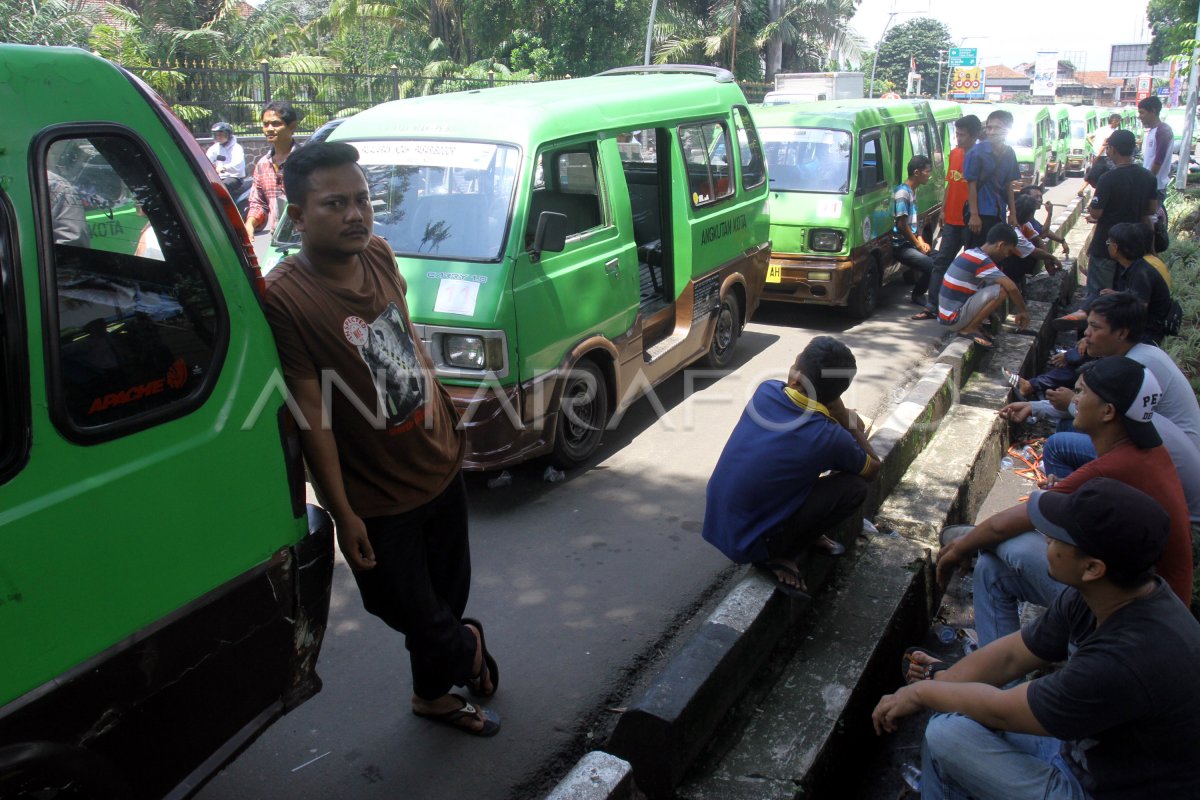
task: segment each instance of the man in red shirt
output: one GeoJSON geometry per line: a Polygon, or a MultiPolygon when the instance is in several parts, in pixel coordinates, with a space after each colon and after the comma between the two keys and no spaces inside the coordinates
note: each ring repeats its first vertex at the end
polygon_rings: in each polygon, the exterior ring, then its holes
{"type": "Polygon", "coordinates": [[[911,317],[915,320],[936,320],[938,303],[942,281],[947,268],[965,244],[969,233],[963,211],[968,198],[968,185],[962,172],[966,152],[977,142],[982,125],[978,117],[974,115],[967,115],[955,121],[955,131],[957,146],[950,150],[942,212],[942,228],[940,245],[935,258],[927,295],[929,302],[925,310],[911,317]]]}
{"type": "MultiPolygon", "coordinates": [[[[1090,436],[1098,456],[1065,478],[1047,483],[1050,491],[1070,493],[1094,477],[1113,478],[1151,495],[1170,516],[1170,537],[1156,569],[1186,606],[1191,602],[1193,570],[1189,513],[1183,488],[1173,462],[1150,420],[1162,391],[1154,375],[1141,364],[1124,356],[1112,356],[1096,361],[1078,378],[1075,429],[1090,436]]],[[[945,542],[939,553],[937,565],[938,583],[944,587],[956,568],[979,551],[973,584],[975,620],[981,646],[1019,629],[1017,603],[1023,600],[1048,607],[1062,586],[1048,576],[1044,540],[1033,531],[1027,506],[1022,503],[993,515],[962,535],[945,542]]]]}

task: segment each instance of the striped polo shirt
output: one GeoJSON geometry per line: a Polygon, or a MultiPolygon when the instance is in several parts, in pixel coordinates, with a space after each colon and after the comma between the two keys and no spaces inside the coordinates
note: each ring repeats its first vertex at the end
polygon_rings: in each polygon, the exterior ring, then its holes
{"type": "Polygon", "coordinates": [[[972,249],[963,252],[950,264],[944,276],[939,299],[939,322],[948,325],[955,323],[964,304],[983,287],[996,282],[1003,277],[1003,273],[987,255],[979,249],[972,249]]]}

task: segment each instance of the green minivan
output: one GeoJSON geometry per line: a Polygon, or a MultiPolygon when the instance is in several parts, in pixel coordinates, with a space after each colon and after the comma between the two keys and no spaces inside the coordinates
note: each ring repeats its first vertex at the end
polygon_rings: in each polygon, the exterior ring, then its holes
{"type": "Polygon", "coordinates": [[[1101,123],[1100,115],[1094,107],[1086,106],[1069,106],[1070,139],[1066,165],[1066,174],[1085,175],[1095,156],[1089,135],[1093,133],[1101,123]]]}
{"type": "Polygon", "coordinates": [[[6,122],[0,130],[0,617],[0,798],[145,798],[188,796],[278,717],[320,689],[315,667],[326,624],[333,564],[331,522],[323,510],[307,505],[298,437],[285,409],[279,361],[260,301],[262,280],[232,200],[190,133],[151,90],[127,71],[81,50],[0,45],[6,122]]]}
{"type": "MultiPolygon", "coordinates": [[[[768,187],[762,148],[743,95],[729,72],[714,67],[669,66],[617,68],[593,77],[415,98],[386,103],[348,118],[328,139],[356,145],[372,191],[376,232],[390,242],[407,283],[411,315],[461,416],[467,435],[466,469],[496,469],[548,454],[561,467],[579,466],[596,452],[604,429],[650,388],[702,358],[714,370],[730,366],[741,330],[759,304],[769,261],[768,187]]],[[[275,259],[296,249],[299,239],[286,221],[274,234],[275,259]]]]}
{"type": "Polygon", "coordinates": [[[1047,185],[1058,184],[1065,178],[1067,171],[1067,160],[1070,149],[1071,133],[1070,112],[1071,106],[1064,104],[1057,104],[1047,107],[1050,113],[1051,123],[1051,139],[1050,154],[1045,179],[1047,185]]]}
{"type": "Polygon", "coordinates": [[[766,154],[771,188],[771,268],[763,295],[766,300],[845,307],[855,317],[866,318],[875,310],[883,285],[902,277],[905,269],[892,258],[893,188],[906,179],[906,163],[916,154],[928,156],[933,163],[933,178],[916,193],[923,235],[930,242],[939,216],[944,192],[946,156],[942,126],[962,113],[957,104],[938,104],[937,113],[928,101],[843,100],[756,107],[753,111],[766,154]]]}

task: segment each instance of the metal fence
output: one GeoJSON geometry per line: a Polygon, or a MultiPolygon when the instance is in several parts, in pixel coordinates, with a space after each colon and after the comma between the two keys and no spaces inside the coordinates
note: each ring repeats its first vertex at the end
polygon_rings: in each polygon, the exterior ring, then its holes
{"type": "MultiPolygon", "coordinates": [[[[336,72],[289,72],[272,70],[265,61],[257,67],[229,67],[202,63],[162,65],[129,69],[155,86],[166,101],[177,108],[194,133],[207,134],[215,121],[230,121],[238,134],[260,133],[259,119],[263,105],[274,100],[286,100],[295,107],[300,117],[298,133],[310,133],[328,120],[349,115],[382,102],[414,96],[462,91],[511,84],[534,82],[541,78],[518,80],[500,78],[489,72],[486,77],[405,75],[394,67],[382,73],[336,72]]],[[[759,102],[771,85],[745,82],[740,85],[750,102],[759,102]]]]}

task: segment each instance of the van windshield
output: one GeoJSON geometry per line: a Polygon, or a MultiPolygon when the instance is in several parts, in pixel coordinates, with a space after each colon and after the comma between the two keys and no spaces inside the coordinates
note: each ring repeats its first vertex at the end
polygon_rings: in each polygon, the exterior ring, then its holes
{"type": "MultiPolygon", "coordinates": [[[[423,140],[353,142],[360,155],[359,161],[366,173],[374,209],[374,232],[388,241],[396,255],[469,260],[498,260],[502,251],[516,181],[519,152],[515,146],[474,142],[423,140]]],[[[299,244],[300,238],[287,219],[276,232],[274,245],[299,244]]]]}
{"type": "Polygon", "coordinates": [[[787,128],[761,128],[759,132],[766,155],[771,191],[846,193],[849,187],[851,148],[851,137],[848,132],[830,129],[785,127],[787,128]]]}
{"type": "Polygon", "coordinates": [[[1076,139],[1084,139],[1086,134],[1084,122],[1080,121],[1071,123],[1071,138],[1076,139]]]}
{"type": "Polygon", "coordinates": [[[1010,146],[1029,147],[1033,147],[1033,125],[1030,121],[1023,124],[1018,123],[1012,128],[1007,138],[1010,146]]]}

